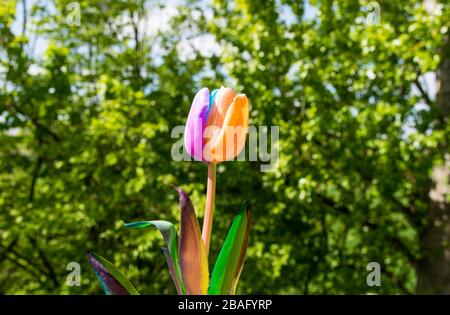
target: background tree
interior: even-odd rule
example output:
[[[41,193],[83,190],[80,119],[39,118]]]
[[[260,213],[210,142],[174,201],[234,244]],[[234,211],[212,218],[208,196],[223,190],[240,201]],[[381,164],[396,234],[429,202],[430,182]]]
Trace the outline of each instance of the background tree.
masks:
[[[428,193],[436,190],[433,176],[438,168],[444,174],[449,135],[448,109],[448,4],[445,0],[432,11],[421,1],[379,1],[381,17],[379,26],[369,24],[369,1],[189,1],[159,2],[140,0],[127,1],[109,0],[79,1],[81,17],[79,26],[67,23],[71,0],[19,1],[7,0],[0,8],[0,293],[100,293],[100,288],[86,261],[85,251],[92,249],[115,262],[142,293],[175,293],[159,247],[163,244],[157,231],[140,232],[122,229],[122,221],[158,218],[178,222],[177,195],[167,184],[180,184],[192,197],[199,216],[203,216],[206,168],[204,164],[171,160],[172,128],[184,124],[194,93],[202,86],[228,85],[249,95],[252,125],[280,126],[280,158],[270,173],[260,172],[261,161],[220,164],[218,168],[217,204],[210,256],[215,257],[242,199],[255,199],[254,224],[239,293],[448,293],[448,190],[440,190],[438,200]],[[82,264],[82,287],[68,287],[65,283],[66,265],[73,260]],[[366,265],[373,260],[382,266],[382,287],[368,287]],[[437,70],[440,85],[426,87]]]

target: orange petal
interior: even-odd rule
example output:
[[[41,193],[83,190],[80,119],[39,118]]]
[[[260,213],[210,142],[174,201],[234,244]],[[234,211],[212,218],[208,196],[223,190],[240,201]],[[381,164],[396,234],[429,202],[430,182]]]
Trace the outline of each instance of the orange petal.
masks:
[[[210,112],[208,117],[206,126],[216,126],[221,127],[223,123],[226,114],[234,99],[236,95],[234,91],[230,88],[221,87],[216,96]]]
[[[213,162],[217,163],[235,158],[241,151],[245,145],[246,138],[248,131],[249,109],[248,104],[248,100],[245,94],[237,95],[229,108],[224,118],[220,131],[211,139],[211,143],[209,147]]]

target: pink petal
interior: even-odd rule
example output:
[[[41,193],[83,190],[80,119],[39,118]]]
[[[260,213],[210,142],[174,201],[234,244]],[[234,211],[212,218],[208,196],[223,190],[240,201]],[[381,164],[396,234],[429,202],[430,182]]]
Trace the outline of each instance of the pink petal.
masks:
[[[210,96],[209,89],[205,87],[200,90],[195,96],[189,113],[185,129],[184,138],[184,144],[187,151],[195,160],[203,161],[203,151],[204,143],[203,134],[206,123],[205,122],[209,107]]]

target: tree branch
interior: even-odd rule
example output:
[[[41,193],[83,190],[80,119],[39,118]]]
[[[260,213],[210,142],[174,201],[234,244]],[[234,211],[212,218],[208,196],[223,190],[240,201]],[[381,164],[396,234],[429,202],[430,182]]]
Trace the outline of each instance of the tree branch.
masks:
[[[15,237],[10,244],[5,247],[2,247],[0,244],[0,249],[3,249],[4,252],[3,253],[0,257],[0,262],[4,259],[6,258],[8,252],[14,247],[18,240],[18,237]]]
[[[29,192],[29,196],[28,200],[29,202],[33,202],[34,198],[35,186],[38,176],[40,170],[43,163],[43,159],[42,156],[38,156],[35,167],[33,171],[32,179]]]
[[[26,35],[27,21],[27,14],[28,16],[27,9],[27,4],[26,0],[22,0],[22,10],[23,8],[22,14],[23,12],[22,17],[23,21],[22,22],[22,35],[24,36]]]
[[[39,128],[51,136],[54,140],[58,142],[60,141],[60,137],[53,131],[48,127],[42,124],[39,119],[31,115],[26,113],[18,107],[16,103],[10,102],[12,103],[7,103],[5,104],[6,106],[11,108],[16,112],[24,116],[32,122],[35,126],[35,127]]]
[[[414,83],[415,85],[419,91],[422,97],[425,102],[430,108],[434,108],[435,106],[434,102],[431,99],[428,94],[423,87],[419,80],[419,75],[415,77]]]
[[[30,264],[28,260],[19,255],[16,251],[13,250],[13,248],[16,244],[18,240],[18,238],[17,238],[11,242],[6,248],[4,247],[0,244],[0,249],[4,250],[4,259],[5,259],[11,262],[18,267],[24,270],[31,275],[33,279],[35,279],[45,286],[46,282],[41,279],[41,274],[40,276],[39,271],[43,273],[37,266]],[[20,262],[20,258],[28,263],[28,265],[24,263]],[[7,254],[12,253],[14,257]]]
[[[37,250],[40,258],[43,262],[45,267],[48,271],[48,275],[49,277],[52,281],[55,287],[55,288],[59,286],[59,283],[57,277],[53,268],[50,262],[43,251],[40,249],[36,240],[30,236],[27,236],[31,243]]]

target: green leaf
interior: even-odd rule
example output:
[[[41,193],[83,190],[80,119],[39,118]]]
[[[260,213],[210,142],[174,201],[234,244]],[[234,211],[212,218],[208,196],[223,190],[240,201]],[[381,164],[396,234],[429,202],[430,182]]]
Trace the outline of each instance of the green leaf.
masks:
[[[88,255],[89,260],[104,290],[107,295],[139,295],[139,293],[123,274],[117,269],[114,265],[104,258],[92,252],[89,252]]]
[[[180,268],[178,252],[177,247],[177,237],[174,225],[170,222],[162,220],[154,220],[152,221],[144,221],[129,223],[125,223],[125,227],[132,228],[145,228],[151,226],[156,227],[161,233],[166,244],[162,249],[165,255],[169,270],[176,288],[179,295],[187,293],[183,283]]]
[[[219,294],[235,294],[236,287],[243,267],[252,220],[252,213],[251,202],[247,200],[244,202],[231,227],[217,259],[212,274],[208,294],[214,295]]]

